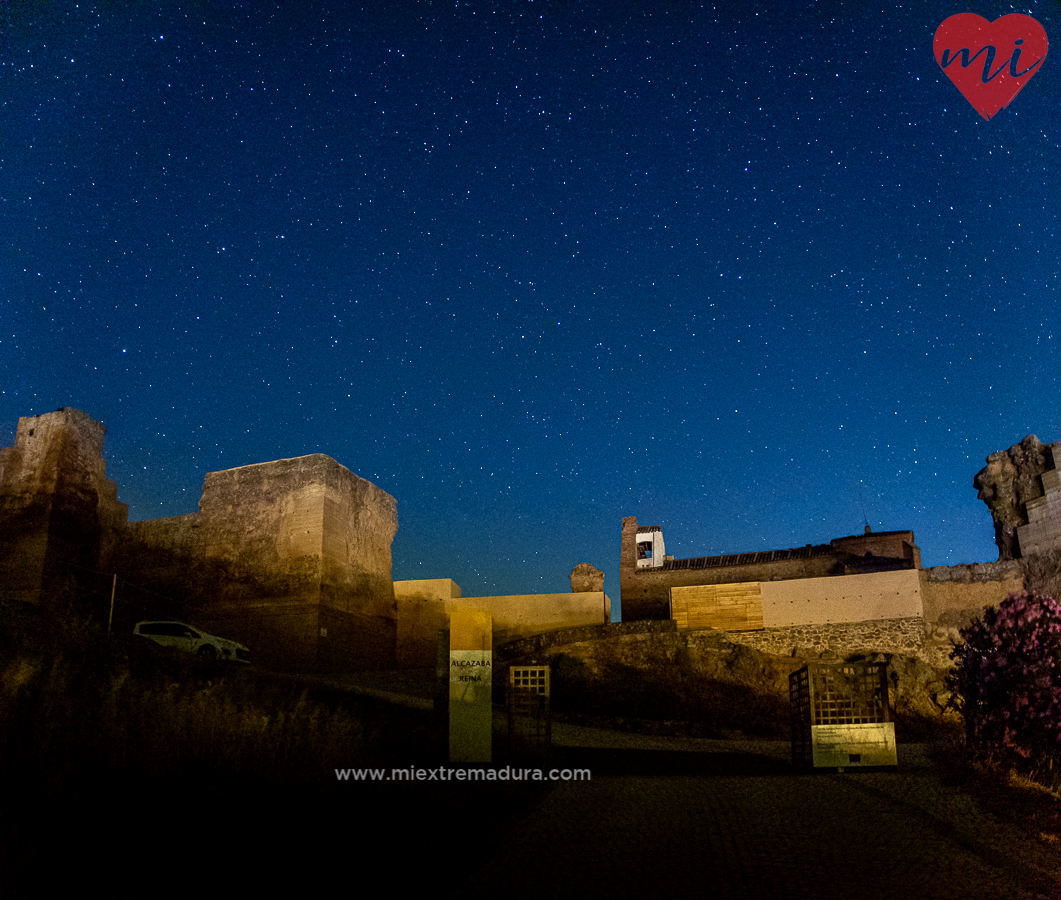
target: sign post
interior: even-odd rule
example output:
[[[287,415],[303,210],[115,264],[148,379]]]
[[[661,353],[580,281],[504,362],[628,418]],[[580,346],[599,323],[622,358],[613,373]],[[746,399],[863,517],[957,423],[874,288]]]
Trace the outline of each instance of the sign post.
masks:
[[[451,762],[490,762],[492,757],[492,618],[490,611],[471,609],[453,609],[450,620],[449,689],[449,757]]]

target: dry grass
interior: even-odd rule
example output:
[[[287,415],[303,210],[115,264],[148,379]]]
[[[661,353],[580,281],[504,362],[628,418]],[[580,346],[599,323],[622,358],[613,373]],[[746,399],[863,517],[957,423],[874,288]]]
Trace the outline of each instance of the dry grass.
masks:
[[[1004,810],[1000,815],[1010,816],[1014,822],[1020,823],[1031,833],[1036,835],[1040,841],[1061,850],[1061,792],[1052,790],[1022,774],[1010,770],[1005,772],[985,772],[984,777],[997,785],[997,795]]]
[[[997,818],[1017,826],[1046,844],[1061,849],[1061,791],[1049,787],[1037,780],[986,754],[973,754],[966,746],[953,745],[946,748],[937,748],[945,757],[949,769],[966,790],[970,792]]]
[[[134,635],[109,636],[85,623],[49,621],[33,607],[5,606],[0,613],[6,627],[0,639],[0,775],[10,784],[32,785],[34,793],[54,796],[78,785],[118,779],[125,783],[180,777],[279,785],[307,785],[326,779],[336,767],[363,765],[392,737],[384,712],[365,718],[366,700],[289,677],[268,675],[225,663],[210,663],[162,648]]]

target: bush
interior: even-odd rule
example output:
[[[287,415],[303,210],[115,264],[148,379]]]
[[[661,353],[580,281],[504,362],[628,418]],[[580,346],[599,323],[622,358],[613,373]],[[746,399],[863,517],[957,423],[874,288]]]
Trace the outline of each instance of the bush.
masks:
[[[950,656],[957,663],[951,675],[952,690],[960,697],[969,743],[979,749],[995,753],[1014,761],[1023,760],[1034,769],[1053,769],[1061,749],[1061,603],[1054,599],[1027,591],[1008,596],[997,608],[986,608],[984,615],[960,631],[964,643],[956,645]]]

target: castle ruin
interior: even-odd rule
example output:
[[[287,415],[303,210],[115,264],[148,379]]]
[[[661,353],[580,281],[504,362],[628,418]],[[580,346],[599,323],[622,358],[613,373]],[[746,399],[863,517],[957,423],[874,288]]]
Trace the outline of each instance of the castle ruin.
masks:
[[[0,596],[38,602],[68,587],[73,591],[103,574],[116,573],[119,585],[114,627],[126,630],[138,619],[179,618],[251,646],[257,664],[292,669],[376,668],[395,664],[396,606],[391,577],[391,545],[397,529],[396,500],[322,453],[207,473],[198,513],[129,524],[127,506],[117,501],[115,483],[105,479],[101,451],[106,428],[79,410],[63,409],[53,413],[20,419],[15,445],[0,452]]]
[[[974,478],[973,485],[991,513],[1000,560],[1017,559],[1061,548],[1061,441],[1047,444],[1040,442],[1036,435],[1028,435],[1021,442],[987,457],[985,466]]]

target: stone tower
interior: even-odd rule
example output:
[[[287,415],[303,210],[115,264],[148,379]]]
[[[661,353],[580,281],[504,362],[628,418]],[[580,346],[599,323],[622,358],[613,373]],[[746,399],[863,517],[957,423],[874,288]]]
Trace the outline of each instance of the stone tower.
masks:
[[[118,501],[116,484],[105,477],[106,466],[101,454],[106,427],[78,409],[66,408],[43,415],[19,418],[15,446],[0,450],[0,596],[37,602],[98,583],[111,564],[111,556],[127,522],[128,506]]]

